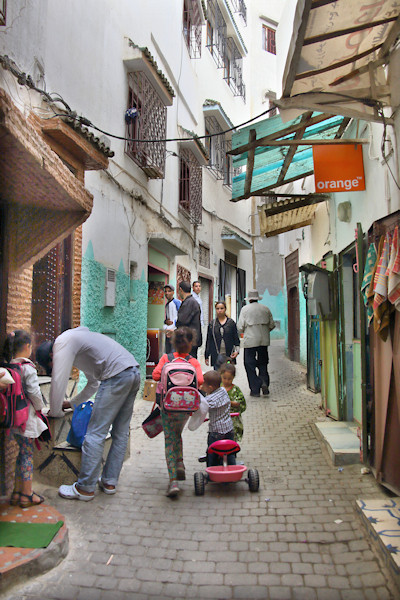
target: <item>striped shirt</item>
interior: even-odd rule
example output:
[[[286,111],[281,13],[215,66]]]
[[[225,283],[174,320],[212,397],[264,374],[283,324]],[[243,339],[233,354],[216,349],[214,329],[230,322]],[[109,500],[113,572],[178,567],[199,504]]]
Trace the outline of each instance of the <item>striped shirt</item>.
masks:
[[[233,423],[230,414],[230,409],[231,405],[229,396],[225,388],[220,387],[212,393],[205,397],[209,407],[209,433],[219,433],[224,434],[233,430]]]

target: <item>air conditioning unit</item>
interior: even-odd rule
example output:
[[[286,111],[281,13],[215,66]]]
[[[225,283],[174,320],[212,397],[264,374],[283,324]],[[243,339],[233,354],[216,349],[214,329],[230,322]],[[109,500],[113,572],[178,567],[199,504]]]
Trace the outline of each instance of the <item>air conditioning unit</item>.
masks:
[[[105,298],[104,305],[106,307],[115,307],[116,283],[116,270],[107,268],[106,271],[105,294]]]

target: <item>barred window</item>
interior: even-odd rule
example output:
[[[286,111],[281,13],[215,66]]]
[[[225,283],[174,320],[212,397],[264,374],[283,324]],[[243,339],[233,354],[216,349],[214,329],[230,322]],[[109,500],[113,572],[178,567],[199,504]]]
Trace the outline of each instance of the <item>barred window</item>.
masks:
[[[205,131],[206,135],[212,135],[212,137],[208,137],[205,142],[209,158],[209,168],[215,175],[219,179],[224,179],[224,168],[226,157],[226,141],[225,134],[222,133],[222,128],[214,116],[205,117]],[[214,135],[216,134],[222,134],[220,135]]]
[[[199,243],[199,264],[204,267],[208,269],[210,268],[210,248],[205,244]]]
[[[190,58],[201,58],[201,45],[202,29],[201,16],[198,2],[195,0],[184,0],[183,7],[183,33],[189,52]]]
[[[245,85],[243,81],[242,66],[242,57],[233,39],[234,38],[228,38],[225,45],[224,64],[224,78],[235,96],[241,96],[245,101]]]
[[[264,25],[263,28],[263,49],[270,53],[276,55],[276,34],[275,30],[271,28]]]
[[[0,26],[5,26],[6,24],[6,6],[7,0],[0,0]]]
[[[192,223],[199,224],[202,222],[202,170],[194,154],[189,150],[182,148],[180,151],[180,170],[179,193],[179,208],[184,211]]]
[[[235,267],[237,267],[238,257],[233,253],[227,250],[225,250],[224,255],[224,261],[229,264]]]
[[[191,272],[187,269],[181,265],[177,264],[177,287],[181,281],[185,281],[189,283],[190,285],[191,281]]]
[[[222,68],[224,64],[225,49],[227,38],[227,26],[216,0],[208,0],[207,9],[207,40],[206,44],[218,68]]]
[[[235,12],[239,13],[243,20],[246,26],[247,24],[247,8],[245,3],[244,0],[232,0],[232,4]]]
[[[167,111],[166,107],[147,77],[144,72],[136,71],[128,74],[129,93],[128,104],[128,109],[132,109],[127,117],[126,146],[126,152],[143,170],[149,178],[163,178],[165,171],[165,155],[166,145],[165,141],[157,142],[142,142],[137,140],[165,140],[166,134]]]

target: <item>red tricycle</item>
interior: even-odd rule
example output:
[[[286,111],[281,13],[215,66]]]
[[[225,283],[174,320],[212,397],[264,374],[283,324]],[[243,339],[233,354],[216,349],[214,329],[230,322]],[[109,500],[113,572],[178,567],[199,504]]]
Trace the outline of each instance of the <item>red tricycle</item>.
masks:
[[[194,475],[194,482],[195,494],[198,496],[204,495],[205,489],[205,484],[209,482],[224,483],[237,482],[241,480],[245,471],[247,471],[247,477],[243,480],[248,483],[249,489],[252,493],[258,491],[259,487],[259,475],[257,469],[249,469],[244,465],[228,465],[228,455],[235,454],[240,451],[240,447],[238,443],[229,439],[224,439],[213,442],[209,447],[207,452],[219,456],[222,460],[221,466],[210,466],[206,468],[206,472],[196,472]]]

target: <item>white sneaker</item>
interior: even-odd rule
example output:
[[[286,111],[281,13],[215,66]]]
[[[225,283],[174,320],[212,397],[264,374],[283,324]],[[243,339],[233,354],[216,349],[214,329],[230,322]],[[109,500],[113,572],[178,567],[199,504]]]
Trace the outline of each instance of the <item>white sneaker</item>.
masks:
[[[180,490],[177,480],[174,480],[170,481],[167,492],[167,497],[171,497],[169,498],[175,497],[179,494]]]

